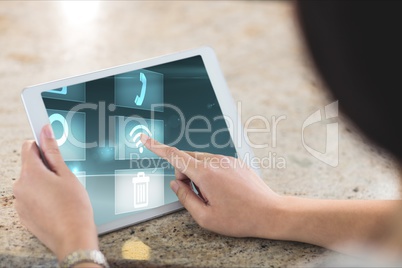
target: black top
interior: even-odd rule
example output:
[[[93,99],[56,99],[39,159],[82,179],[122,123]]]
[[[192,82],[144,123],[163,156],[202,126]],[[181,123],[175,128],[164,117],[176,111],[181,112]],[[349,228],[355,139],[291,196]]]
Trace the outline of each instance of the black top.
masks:
[[[402,159],[402,129],[400,125],[402,121],[401,103],[402,79],[402,1],[321,1],[299,0],[297,4],[299,20],[314,61],[319,71],[335,98],[339,100],[339,105],[343,112],[352,119],[361,130],[376,143],[384,147],[397,157]]]

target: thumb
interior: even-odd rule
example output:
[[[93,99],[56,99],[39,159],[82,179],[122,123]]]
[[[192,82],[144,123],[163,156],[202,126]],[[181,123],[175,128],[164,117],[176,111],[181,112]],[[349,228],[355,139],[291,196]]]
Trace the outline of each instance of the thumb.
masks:
[[[58,174],[62,173],[68,169],[63,159],[61,154],[56,140],[54,137],[53,131],[50,124],[43,126],[40,136],[40,148],[47,163],[49,168],[54,172]]]
[[[198,222],[200,218],[204,213],[204,211],[206,207],[205,203],[201,199],[190,187],[190,186],[179,180],[174,180],[170,182],[170,185],[172,189],[176,194],[180,202],[192,216],[197,222]]]

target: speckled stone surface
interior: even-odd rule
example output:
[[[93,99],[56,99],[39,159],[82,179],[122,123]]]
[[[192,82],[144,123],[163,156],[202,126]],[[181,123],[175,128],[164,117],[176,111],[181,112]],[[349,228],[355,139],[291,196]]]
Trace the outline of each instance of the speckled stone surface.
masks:
[[[126,1],[120,2],[94,1],[90,3],[84,18],[79,16],[79,10],[73,2],[0,1],[0,8],[0,135],[0,267],[51,267],[57,265],[54,256],[20,224],[13,207],[12,184],[19,175],[20,165],[20,146],[24,140],[33,138],[19,95],[22,89],[26,86],[88,72],[208,44],[215,49],[228,84],[235,100],[241,103],[242,122],[255,115],[265,116],[270,121],[272,116],[287,116],[278,125],[274,147],[272,134],[255,134],[249,138],[257,143],[269,143],[267,148],[254,150],[257,157],[264,157],[270,154],[285,161],[284,169],[274,165],[262,171],[262,177],[277,193],[317,198],[362,199],[399,198],[400,191],[397,166],[387,154],[369,144],[343,116],[336,119],[339,125],[339,166],[332,167],[318,160],[308,153],[301,143],[302,124],[308,116],[331,102],[308,59],[290,2],[194,1]],[[321,266],[347,257],[318,247],[300,243],[253,239],[240,239],[225,237],[203,230],[194,222],[185,210],[99,237],[101,248],[114,267],[136,266],[141,267],[180,266],[203,267],[268,267]],[[312,147],[325,151],[325,124],[316,124],[305,132],[305,142]],[[261,127],[261,122],[254,121],[252,127]]]

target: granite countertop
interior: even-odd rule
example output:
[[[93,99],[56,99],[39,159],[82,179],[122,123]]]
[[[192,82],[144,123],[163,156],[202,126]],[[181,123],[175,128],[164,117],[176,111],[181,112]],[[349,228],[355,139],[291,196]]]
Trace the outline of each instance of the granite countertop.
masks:
[[[200,46],[208,45],[214,48],[233,96],[241,105],[242,123],[255,114],[269,119],[283,117],[276,130],[276,136],[255,134],[250,139],[270,144],[267,148],[254,150],[257,157],[273,156],[278,161],[284,161],[284,166],[272,165],[262,171],[262,177],[271,188],[281,194],[318,198],[363,199],[398,198],[400,191],[396,164],[388,155],[377,148],[370,147],[355,128],[341,115],[336,120],[339,126],[339,164],[335,167],[325,164],[308,153],[301,142],[302,124],[313,112],[332,102],[314,71],[306,53],[292,9],[291,2],[269,1],[124,1],[120,2],[90,1],[82,14],[75,1],[22,1],[1,1],[0,6],[0,98],[3,102],[0,109],[0,267],[56,266],[56,261],[53,255],[21,225],[13,208],[12,184],[18,178],[20,169],[20,148],[23,140],[33,138],[20,98],[21,89],[27,86]],[[346,257],[319,247],[301,243],[255,239],[240,239],[221,236],[201,229],[186,211],[182,211],[111,233],[100,237],[100,247],[114,267],[138,266],[149,267],[169,266],[216,267],[234,266],[245,267],[321,266]],[[325,152],[325,121],[305,130],[305,140],[307,145]],[[261,127],[257,120],[252,127]]]

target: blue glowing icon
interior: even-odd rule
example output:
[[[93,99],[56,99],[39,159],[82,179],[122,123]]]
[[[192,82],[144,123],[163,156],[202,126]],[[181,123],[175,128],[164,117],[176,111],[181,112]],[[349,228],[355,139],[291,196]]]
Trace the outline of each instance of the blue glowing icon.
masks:
[[[49,93],[53,93],[57,94],[66,95],[67,93],[67,86],[65,86],[61,88],[61,91],[60,89],[56,89],[48,91]]]
[[[147,135],[163,143],[164,139],[164,121],[156,119],[146,119],[139,117],[131,117],[117,116],[114,118],[115,132],[115,139],[114,144],[115,160],[132,160],[144,158],[159,158],[158,156],[146,148],[141,142],[140,137],[142,133]]]
[[[46,109],[49,117],[49,121],[51,125],[58,145],[61,153],[65,161],[81,161],[86,159],[86,145],[85,122],[86,120],[85,113],[79,112],[71,113],[71,111],[60,110]]]
[[[141,72],[140,75],[140,80],[142,84],[140,96],[137,95],[134,102],[137,106],[141,106],[143,102],[145,97],[147,84],[147,80],[145,74]]]
[[[58,88],[42,92],[42,97],[48,99],[57,99],[70,101],[79,102],[85,102],[86,98],[86,83],[80,83],[80,84],[65,86]]]
[[[58,122],[61,123],[63,130],[62,136],[61,137],[57,139],[57,142],[58,146],[62,146],[66,141],[68,137],[69,129],[68,123],[67,122],[65,118],[59,113],[54,113],[50,115],[49,119],[51,126],[54,122]]]
[[[136,109],[163,112],[164,94],[163,95],[164,87],[164,76],[162,74],[144,69],[141,69],[117,75],[114,77],[115,91],[114,89],[115,99],[115,105],[121,107],[132,108]]]
[[[142,153],[143,151],[142,143],[140,139],[140,135],[143,133],[147,134],[148,136],[152,137],[152,134],[150,130],[145,126],[141,125],[136,125],[130,132],[130,137],[132,137],[132,142],[135,143],[136,147],[139,148],[139,152]]]

